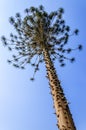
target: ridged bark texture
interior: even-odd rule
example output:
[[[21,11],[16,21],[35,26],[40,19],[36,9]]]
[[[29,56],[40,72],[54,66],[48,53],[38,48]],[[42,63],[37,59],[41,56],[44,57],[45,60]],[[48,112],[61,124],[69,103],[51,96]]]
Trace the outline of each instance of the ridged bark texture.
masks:
[[[55,68],[54,67],[53,62],[52,62],[47,48],[44,48],[43,51],[44,58],[46,66],[47,73],[47,77],[49,80],[49,84],[51,89],[51,93],[53,97],[54,105],[56,113],[55,111],[55,113],[57,117],[57,121],[58,121],[57,125],[59,129],[60,130],[76,130],[76,128],[74,124],[72,116],[69,109],[68,103],[64,95],[63,90],[60,84],[60,81],[58,79]]]

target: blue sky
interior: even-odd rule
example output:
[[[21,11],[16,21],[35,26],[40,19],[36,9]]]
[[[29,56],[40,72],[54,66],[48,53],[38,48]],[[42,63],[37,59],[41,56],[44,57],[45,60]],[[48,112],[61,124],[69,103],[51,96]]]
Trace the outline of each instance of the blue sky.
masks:
[[[45,66],[44,64],[40,66],[40,71],[36,74],[36,78],[35,82],[28,81],[30,80],[28,79],[32,76],[33,72],[33,69],[28,64],[26,70],[19,70],[14,68],[6,62],[9,57],[11,56],[10,52],[8,52],[7,48],[4,48],[0,41],[0,130],[28,130],[28,129],[32,130],[36,129],[37,130],[42,130],[46,129],[53,130],[51,129],[57,130],[56,123],[56,118],[54,114],[53,103],[51,95],[48,93],[50,92],[47,79],[45,77],[46,73]],[[86,75],[86,58],[85,60],[86,52],[86,30],[85,26],[86,20],[86,1],[84,0],[71,0],[73,1],[65,0],[50,0],[52,1],[46,0],[0,0],[0,35],[1,37],[4,33],[8,37],[10,32],[14,31],[12,27],[9,23],[8,18],[11,16],[15,16],[16,11],[17,12],[21,12],[19,13],[23,14],[24,9],[31,6],[37,6],[37,8],[40,4],[44,5],[45,9],[50,12],[51,11],[56,10],[60,7],[63,7],[65,10],[64,18],[66,19],[66,23],[71,26],[71,29],[79,28],[80,32],[78,37],[73,37],[70,44],[74,46],[77,46],[77,44],[83,44],[84,48],[82,52],[79,53],[77,50],[74,54],[76,57],[76,61],[73,65],[68,63],[66,67],[62,68],[61,69],[57,63],[55,65],[59,78],[61,81],[65,93],[67,98],[70,103],[70,107],[77,129],[78,130],[86,130]]]

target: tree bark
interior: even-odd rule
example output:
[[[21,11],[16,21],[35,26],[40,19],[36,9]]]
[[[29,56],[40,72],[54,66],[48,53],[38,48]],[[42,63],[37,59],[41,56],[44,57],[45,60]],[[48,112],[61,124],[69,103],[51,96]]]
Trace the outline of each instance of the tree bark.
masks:
[[[47,78],[49,79],[49,83],[51,90],[51,92],[53,99],[55,110],[57,112],[55,112],[57,119],[57,123],[58,121],[57,125],[59,129],[60,130],[76,130],[76,128],[74,124],[73,117],[72,119],[72,114],[70,112],[69,108],[68,103],[64,95],[63,90],[60,84],[60,81],[58,79],[55,68],[54,67],[52,60],[51,60],[49,52],[47,48],[43,48],[43,54],[45,62],[47,74]]]

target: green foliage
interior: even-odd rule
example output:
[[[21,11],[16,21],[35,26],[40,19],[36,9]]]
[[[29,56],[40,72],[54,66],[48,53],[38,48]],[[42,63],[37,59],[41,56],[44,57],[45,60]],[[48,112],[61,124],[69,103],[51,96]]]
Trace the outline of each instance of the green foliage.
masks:
[[[79,49],[80,50],[82,49],[82,45],[80,45],[77,47],[73,49],[68,47],[68,49],[66,46],[69,42],[69,38],[74,35],[78,35],[78,29],[75,29],[72,33],[69,26],[65,24],[65,20],[63,18],[64,10],[65,9],[61,8],[59,10],[52,12],[49,14],[45,11],[43,6],[41,4],[38,8],[32,7],[28,8],[30,9],[25,9],[25,15],[23,19],[20,14],[21,13],[16,13],[15,18],[10,16],[9,21],[14,27],[17,33],[15,36],[13,33],[10,33],[10,39],[5,38],[5,36],[2,36],[1,40],[2,38],[3,45],[8,47],[9,51],[16,50],[15,53],[15,55],[12,55],[12,60],[8,60],[8,63],[12,63],[14,67],[24,69],[26,64],[30,64],[35,68],[34,73],[35,76],[35,74],[39,69],[39,64],[44,62],[43,53],[43,48],[46,47],[47,47],[48,50],[51,57],[52,62],[53,61],[57,59],[60,64],[61,67],[65,66],[65,60],[69,60],[71,63],[75,61],[75,58],[68,58],[67,55],[68,54],[75,50]],[[34,76],[30,79],[33,80],[34,80]]]

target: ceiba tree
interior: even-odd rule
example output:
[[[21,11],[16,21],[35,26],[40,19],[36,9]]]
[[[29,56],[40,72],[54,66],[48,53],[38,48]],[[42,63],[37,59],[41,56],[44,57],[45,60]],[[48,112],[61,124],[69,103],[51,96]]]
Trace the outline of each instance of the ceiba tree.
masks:
[[[34,7],[32,7],[25,9],[25,16],[21,17],[20,13],[16,13],[15,18],[10,16],[9,20],[10,22],[14,27],[16,31],[17,35],[10,33],[10,38],[8,39],[4,36],[2,36],[2,40],[4,45],[7,46],[10,51],[14,51],[15,54],[12,55],[12,59],[7,61],[13,64],[14,67],[24,69],[26,64],[31,64],[34,68],[34,73],[32,78],[31,79],[33,82],[35,74],[39,69],[39,64],[44,62],[46,67],[47,76],[46,77],[48,78],[50,87],[55,109],[55,113],[57,118],[57,125],[59,129],[60,130],[76,130],[72,116],[72,115],[69,108],[68,103],[65,96],[59,80],[54,65],[54,61],[57,59],[60,64],[61,67],[65,66],[65,61],[70,61],[71,63],[75,61],[75,57],[68,57],[67,53],[68,54],[69,54],[73,51],[78,49],[81,50],[83,45],[79,45],[75,48],[68,47],[69,39],[72,35],[77,35],[79,31],[76,29],[73,31],[71,31],[70,27],[66,24],[64,19],[63,18],[64,9],[60,8],[56,11],[49,13],[45,11],[43,6],[41,4],[38,8]]]

